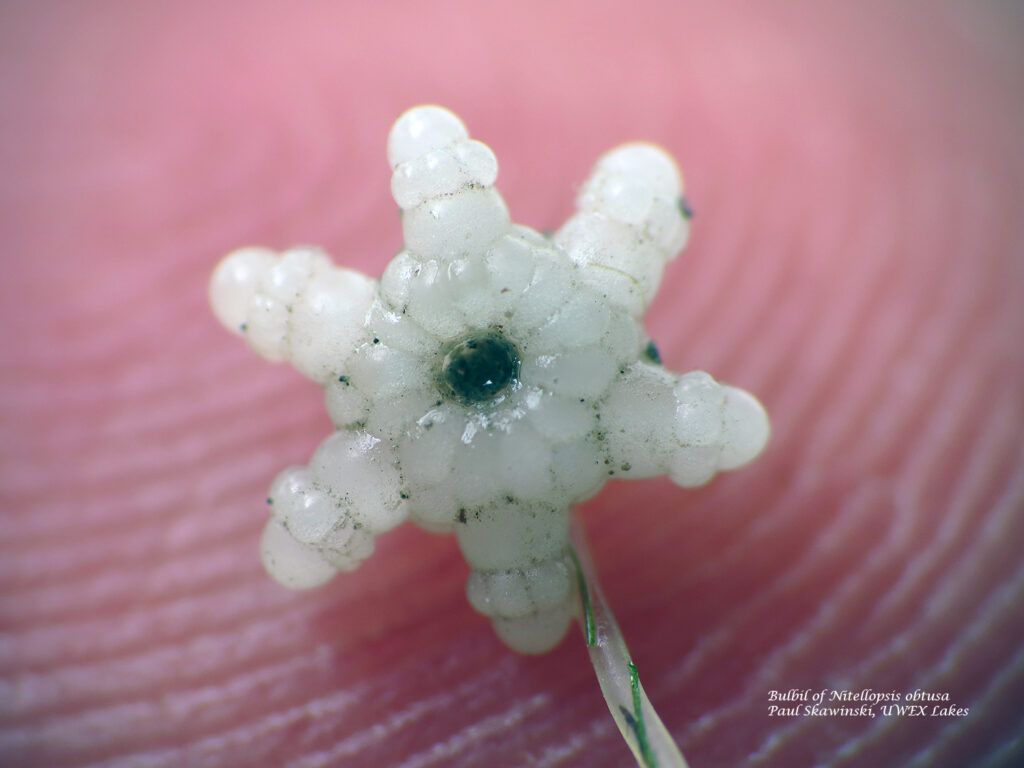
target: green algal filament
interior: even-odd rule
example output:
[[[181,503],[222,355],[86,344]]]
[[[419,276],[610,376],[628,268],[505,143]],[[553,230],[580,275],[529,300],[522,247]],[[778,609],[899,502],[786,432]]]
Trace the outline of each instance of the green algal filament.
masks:
[[[636,666],[631,660],[628,665],[629,671],[634,713],[632,725],[645,763],[648,768],[657,768],[657,763],[650,746],[647,736],[643,713],[640,685]]]
[[[582,604],[585,637],[588,648],[596,645],[596,630],[588,586],[577,553],[573,547],[569,547],[569,552],[575,567],[578,589]]]
[[[571,528],[572,545],[568,549],[568,558],[575,569],[581,609],[581,623],[588,650],[602,693],[619,729],[630,748],[640,768],[687,768],[687,764],[671,736],[653,708],[641,685],[637,671],[619,627],[603,594],[591,558],[582,525],[574,515]]]

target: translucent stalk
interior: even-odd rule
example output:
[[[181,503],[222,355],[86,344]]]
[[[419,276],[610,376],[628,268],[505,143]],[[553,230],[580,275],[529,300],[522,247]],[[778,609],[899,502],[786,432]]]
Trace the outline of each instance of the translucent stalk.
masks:
[[[601,689],[614,720],[641,768],[688,768],[688,764],[655,711],[644,691],[620,629],[601,590],[581,522],[575,514],[572,521],[570,558],[575,569],[582,608],[580,620],[588,650]]]

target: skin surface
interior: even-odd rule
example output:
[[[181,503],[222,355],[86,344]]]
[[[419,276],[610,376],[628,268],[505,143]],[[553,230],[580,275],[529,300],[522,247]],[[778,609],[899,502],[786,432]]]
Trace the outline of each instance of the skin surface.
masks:
[[[680,160],[695,215],[689,249],[669,269],[646,324],[672,370],[704,369],[761,397],[773,419],[773,442],[758,463],[689,492],[661,480],[612,485],[582,510],[603,581],[652,700],[693,766],[1019,766],[1024,705],[1024,344],[1023,99],[1022,13],[1008,3],[644,3],[640,11],[583,0],[564,3],[245,4],[7,3],[0,10],[0,232],[0,766],[625,766],[630,760],[601,698],[578,632],[544,658],[511,655],[463,596],[467,569],[453,541],[406,526],[380,539],[375,557],[317,592],[290,594],[265,577],[256,554],[266,488],[279,468],[305,461],[330,428],[318,388],[285,367],[268,366],[218,327],[206,303],[207,276],[219,256],[243,244],[322,243],[338,262],[377,275],[401,243],[383,147],[392,120],[414,103],[447,105],[499,156],[499,185],[516,221],[551,230],[570,214],[573,192],[601,151],[628,139],[655,140]],[[769,691],[791,688],[945,692],[967,717],[769,718]]]

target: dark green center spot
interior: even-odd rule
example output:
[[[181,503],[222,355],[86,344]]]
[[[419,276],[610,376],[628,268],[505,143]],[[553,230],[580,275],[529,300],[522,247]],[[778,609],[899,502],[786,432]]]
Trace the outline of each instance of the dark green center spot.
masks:
[[[518,349],[496,329],[472,332],[447,342],[441,351],[438,379],[439,386],[445,394],[469,404],[481,404],[493,399],[505,391],[513,382],[518,374],[519,364]]]

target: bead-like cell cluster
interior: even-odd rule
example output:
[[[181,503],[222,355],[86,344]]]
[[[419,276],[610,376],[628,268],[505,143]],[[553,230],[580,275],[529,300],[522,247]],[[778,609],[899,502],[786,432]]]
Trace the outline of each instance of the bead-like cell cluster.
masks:
[[[670,156],[651,144],[621,145],[601,158],[577,198],[577,212],[550,238],[512,222],[494,183],[498,164],[488,146],[470,139],[460,119],[442,108],[425,105],[402,114],[387,141],[394,198],[401,208],[405,246],[377,280],[334,264],[317,248],[294,248],[279,255],[263,248],[244,248],[227,256],[214,271],[209,294],[217,318],[268,360],[286,360],[325,388],[327,408],[337,430],[320,445],[307,466],[287,469],[274,481],[269,494],[272,512],[261,543],[263,562],[277,582],[296,589],[316,586],[371,556],[375,537],[408,519],[433,532],[453,532],[471,568],[467,596],[512,649],[543,653],[558,643],[575,611],[574,581],[566,563],[570,506],[596,494],[609,479],[667,475],[681,486],[695,486],[755,458],[768,440],[768,417],[755,398],[700,371],[679,375],[662,368],[642,326],[642,315],[656,293],[664,267],[685,245],[690,225],[679,172]]]

